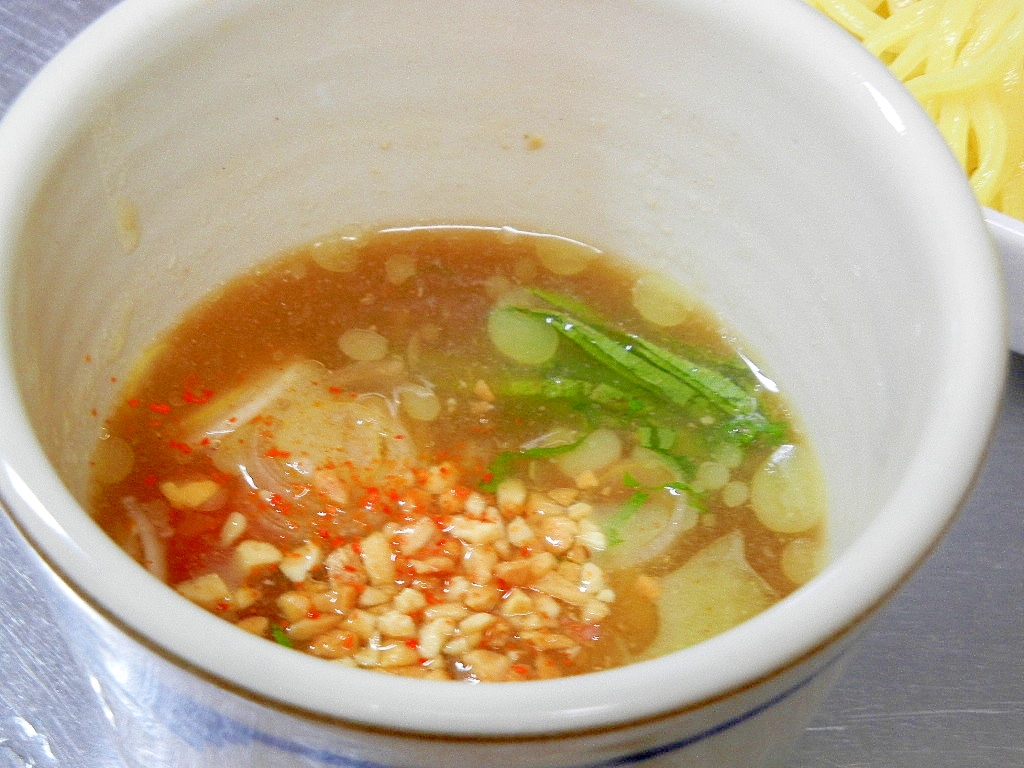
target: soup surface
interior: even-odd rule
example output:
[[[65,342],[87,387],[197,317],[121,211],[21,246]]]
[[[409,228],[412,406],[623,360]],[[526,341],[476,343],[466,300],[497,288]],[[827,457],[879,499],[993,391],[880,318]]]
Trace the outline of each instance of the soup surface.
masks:
[[[598,670],[674,651],[732,627],[785,596],[821,568],[824,549],[824,491],[815,458],[794,427],[773,383],[730,343],[731,333],[680,287],[576,241],[500,228],[442,226],[389,229],[317,241],[260,267],[217,291],[146,354],[109,419],[93,460],[92,509],[97,520],[127,551],[188,599],[246,630],[297,650],[345,664],[429,678],[498,681],[548,678]]]

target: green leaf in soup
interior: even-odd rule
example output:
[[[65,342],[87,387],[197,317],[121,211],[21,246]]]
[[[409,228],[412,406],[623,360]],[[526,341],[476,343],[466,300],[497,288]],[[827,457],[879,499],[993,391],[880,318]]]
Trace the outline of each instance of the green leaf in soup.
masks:
[[[591,415],[604,413],[613,418],[630,418],[654,411],[657,405],[649,398],[604,381],[593,381],[556,375],[546,375],[542,378],[500,380],[493,384],[494,392],[501,397],[525,400],[531,399],[563,402],[577,412]]]
[[[645,491],[635,491],[617,510],[606,526],[606,535],[608,543],[611,546],[622,543],[623,539],[619,529],[636,514],[650,498],[650,493]]]
[[[558,445],[527,448],[519,451],[504,451],[499,453],[487,468],[485,479],[479,486],[481,490],[492,493],[496,491],[501,482],[515,476],[517,464],[525,460],[552,458],[568,452],[576,447],[582,442],[583,437],[574,442]]]
[[[650,363],[633,353],[630,345],[621,343],[579,320],[556,310],[531,309],[515,307],[512,311],[542,319],[563,336],[616,375],[678,406],[684,406],[696,395],[696,391],[670,373]]]
[[[589,319],[594,314],[575,300],[552,292],[534,289],[534,295],[555,306],[556,310],[514,308],[545,319],[553,328],[614,375],[648,391],[675,406],[686,408],[698,402],[705,404],[720,420],[725,419],[728,426],[720,430],[718,439],[729,439],[745,445],[764,437],[771,443],[786,426],[772,421],[761,412],[756,397],[733,379],[712,367],[686,358],[634,334],[623,334],[607,330]],[[588,319],[580,319],[566,310],[575,310]]]
[[[282,627],[276,624],[272,624],[270,628],[272,637],[277,643],[287,648],[294,648],[293,644],[290,638]]]

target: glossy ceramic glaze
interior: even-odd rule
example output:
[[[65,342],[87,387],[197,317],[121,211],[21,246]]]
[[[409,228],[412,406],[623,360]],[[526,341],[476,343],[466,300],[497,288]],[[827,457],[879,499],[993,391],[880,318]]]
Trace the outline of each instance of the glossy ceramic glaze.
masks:
[[[985,220],[1002,255],[1003,275],[1006,288],[1008,314],[1009,340],[1010,348],[1015,352],[1024,354],[1024,222],[991,209],[984,209]]]

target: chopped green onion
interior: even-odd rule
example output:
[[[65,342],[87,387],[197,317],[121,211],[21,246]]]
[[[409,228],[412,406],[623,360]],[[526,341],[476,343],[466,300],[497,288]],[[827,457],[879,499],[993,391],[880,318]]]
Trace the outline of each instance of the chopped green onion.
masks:
[[[632,488],[640,488],[640,482],[628,472],[625,472],[623,476],[622,482],[625,487]]]
[[[522,460],[551,458],[568,452],[579,445],[584,440],[582,438],[573,442],[560,445],[536,447],[517,451],[504,451],[499,453],[487,468],[485,478],[479,485],[480,489],[486,492],[492,493],[496,491],[501,482],[513,476],[516,463]]]
[[[583,380],[559,377],[550,377],[541,379],[520,379],[496,383],[496,394],[514,397],[534,397],[548,399],[592,400],[602,404],[629,403],[629,396],[620,389],[605,383],[595,383]]]
[[[675,444],[677,438],[677,434],[675,430],[671,428],[647,425],[637,428],[637,439],[639,444],[644,447],[655,451],[662,452],[669,451]]]
[[[650,493],[643,491],[635,491],[616,512],[610,521],[608,522],[606,536],[609,545],[621,544],[623,540],[619,532],[619,527],[627,523],[650,498]]]
[[[287,648],[294,648],[293,643],[283,628],[276,624],[272,624],[270,628],[271,634],[275,642]]]

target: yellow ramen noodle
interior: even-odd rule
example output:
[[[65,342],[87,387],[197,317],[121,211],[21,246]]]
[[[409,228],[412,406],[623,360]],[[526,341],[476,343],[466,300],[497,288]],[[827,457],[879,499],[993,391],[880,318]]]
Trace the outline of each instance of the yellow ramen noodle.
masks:
[[[1019,0],[807,0],[853,34],[899,78],[933,118],[968,175],[980,203],[1024,220],[1024,4]]]

